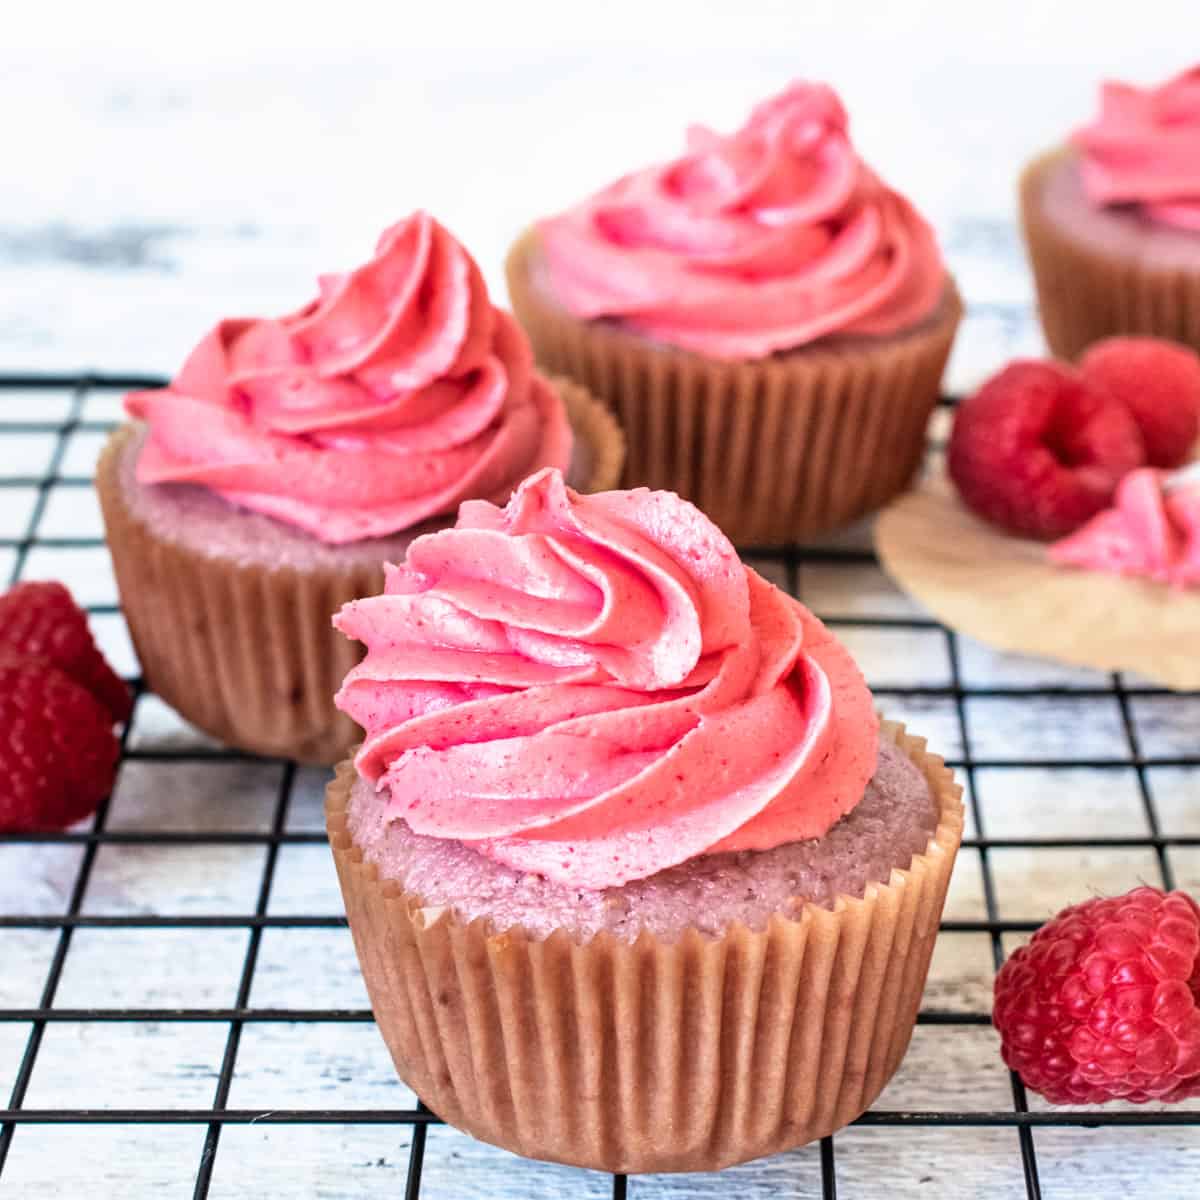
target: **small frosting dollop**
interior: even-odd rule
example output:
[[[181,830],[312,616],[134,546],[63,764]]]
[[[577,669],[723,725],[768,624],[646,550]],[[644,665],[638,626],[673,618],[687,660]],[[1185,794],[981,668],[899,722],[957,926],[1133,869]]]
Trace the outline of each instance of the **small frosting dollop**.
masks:
[[[1081,156],[1081,178],[1085,193],[1096,206],[1136,205],[1154,222],[1200,232],[1200,64],[1156,87],[1142,88],[1112,81],[1102,85],[1099,115],[1093,122],[1077,132],[1072,139]]]
[[[126,411],[150,426],[136,469],[140,483],[201,483],[239,506],[288,522],[331,545],[392,534],[453,511],[467,498],[506,498],[519,480],[540,466],[567,467],[573,441],[562,400],[535,371],[528,341],[508,314],[493,306],[476,263],[447,230],[421,211],[383,232],[372,260],[350,272],[319,277],[319,296],[297,312],[281,318],[223,319],[197,346],[169,387],[128,395]]]
[[[821,835],[858,803],[876,766],[878,722],[866,684],[845,648],[806,609],[743,565],[727,539],[695,508],[672,493],[644,489],[579,496],[566,487],[559,471],[545,470],[524,481],[503,510],[485,502],[465,503],[455,527],[415,539],[402,566],[389,567],[384,594],[347,604],[335,618],[336,627],[367,645],[366,659],[347,676],[336,703],[366,729],[357,770],[386,794],[387,812],[421,834],[457,840],[508,866],[590,890],[619,885],[709,852],[766,848]]]
[[[1048,547],[1049,558],[1057,564],[1125,575],[1141,576],[1179,588],[1200,586],[1200,479],[1168,488],[1164,485],[1169,475],[1152,468],[1141,468],[1126,475],[1117,487],[1114,506],[1091,519],[1076,532]]]
[[[645,336],[717,359],[755,359],[804,345],[831,334],[892,334],[916,325],[935,310],[946,287],[946,274],[933,232],[906,199],[880,181],[859,157],[849,138],[847,115],[837,95],[826,85],[799,82],[755,108],[746,124],[731,136],[693,127],[684,157],[629,174],[577,206],[538,225],[539,239],[556,300],[579,319],[614,317]]]

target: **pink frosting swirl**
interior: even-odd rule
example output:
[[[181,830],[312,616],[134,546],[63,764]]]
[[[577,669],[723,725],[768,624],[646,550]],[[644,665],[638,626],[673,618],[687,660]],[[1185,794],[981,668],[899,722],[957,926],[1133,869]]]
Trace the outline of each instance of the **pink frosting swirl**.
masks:
[[[1099,514],[1074,533],[1048,547],[1050,560],[1059,564],[1119,574],[1142,576],[1179,588],[1200,587],[1200,478],[1165,489],[1166,473],[1150,468],[1143,468],[1128,473],[1117,487],[1114,506]]]
[[[330,544],[392,534],[452,511],[467,497],[506,498],[520,478],[541,466],[567,467],[573,442],[562,401],[535,372],[528,341],[508,314],[492,305],[477,265],[451,234],[425,213],[418,213],[383,232],[372,260],[348,273],[319,277],[319,296],[296,313],[276,319],[234,319],[221,321],[193,351],[176,379],[166,388],[130,394],[126,410],[150,426],[136,472],[142,483],[185,482],[205,485],[235,503],[295,525]]]
[[[648,337],[718,359],[754,359],[803,345],[831,334],[891,334],[916,325],[936,308],[946,287],[946,275],[933,232],[906,199],[883,184],[860,159],[849,139],[847,115],[834,91],[823,85],[798,83],[756,108],[743,128],[728,137],[698,127],[689,132],[687,154],[671,163],[633,172],[567,212],[538,224],[539,236],[555,298],[575,316],[585,319],[615,317]]]
[[[876,765],[878,722],[862,676],[844,648],[806,609],[742,565],[729,541],[697,509],[671,493],[640,490],[580,496],[567,489],[559,472],[547,469],[524,482],[503,510],[483,501],[463,504],[456,527],[415,539],[403,566],[389,568],[385,594],[348,604],[334,620],[339,630],[367,644],[366,658],[347,678],[336,702],[367,730],[357,769],[387,794],[387,811],[420,833],[460,841],[507,865],[589,889],[614,886],[708,852],[769,847],[823,834],[859,801]]]
[[[1075,134],[1072,140],[1081,153],[1081,177],[1085,193],[1098,206],[1129,204],[1139,206],[1152,221],[1200,232],[1200,66],[1195,66],[1158,87],[1144,88],[1110,81],[1102,86],[1100,112],[1096,120]]]

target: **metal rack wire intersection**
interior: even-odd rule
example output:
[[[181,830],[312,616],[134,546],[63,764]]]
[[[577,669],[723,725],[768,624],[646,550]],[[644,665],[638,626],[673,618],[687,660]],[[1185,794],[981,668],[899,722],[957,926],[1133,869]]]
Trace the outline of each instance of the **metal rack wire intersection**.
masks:
[[[370,1009],[257,1007],[249,1003],[263,932],[273,928],[315,929],[345,926],[344,917],[312,914],[270,915],[268,906],[281,846],[324,843],[322,832],[288,831],[287,820],[296,774],[295,764],[284,763],[268,831],[109,830],[107,801],[90,828],[62,833],[0,835],[0,844],[80,845],[82,853],[63,913],[0,913],[0,929],[55,930],[58,936],[38,1002],[33,1008],[0,1008],[0,1024],[29,1024],[30,1030],[10,1094],[0,1113],[0,1183],[17,1130],[29,1125],[187,1125],[205,1128],[203,1148],[195,1173],[194,1200],[208,1197],[223,1130],[236,1124],[396,1125],[411,1132],[404,1196],[409,1200],[420,1197],[429,1126],[441,1123],[423,1106],[391,1110],[318,1108],[261,1110],[228,1107],[243,1030],[256,1022],[369,1024]],[[1037,923],[1001,918],[990,856],[994,850],[1042,848],[1139,848],[1153,851],[1163,887],[1175,886],[1169,848],[1200,846],[1200,836],[1165,836],[1147,775],[1147,766],[1200,767],[1200,736],[1193,756],[1145,756],[1131,709],[1131,697],[1160,694],[1158,689],[1130,687],[1116,674],[1104,688],[977,687],[964,682],[957,635],[929,618],[856,615],[825,618],[830,625],[941,632],[950,663],[949,685],[874,689],[886,697],[941,697],[952,701],[963,754],[949,762],[965,776],[976,835],[962,845],[979,853],[986,920],[943,920],[942,932],[987,934],[996,967],[1004,960],[1003,935],[1032,931]],[[25,1103],[47,1027],[57,1023],[217,1022],[228,1027],[211,1106],[198,1108],[30,1108]],[[248,936],[233,1008],[63,1008],[55,998],[78,929],[130,929],[243,929]],[[253,911],[233,914],[92,914],[82,910],[98,849],[107,845],[193,846],[200,844],[261,845],[265,853]],[[1148,836],[1021,839],[988,837],[975,783],[976,770],[1033,768],[1134,769]],[[9,552],[13,561],[0,590],[19,581],[34,548],[91,549],[104,546],[99,537],[41,535],[38,530],[53,488],[90,488],[91,478],[63,473],[67,442],[76,432],[107,434],[114,422],[85,419],[85,403],[92,392],[154,386],[162,381],[150,377],[0,375],[0,438],[38,433],[55,439],[46,470],[30,475],[0,477],[0,507],[11,488],[36,492],[26,529],[19,536],[0,539],[0,553]],[[965,704],[975,697],[1042,697],[1060,694],[1115,698],[1126,741],[1121,754],[1108,758],[1057,760],[991,760],[972,754]],[[1007,1127],[1016,1129],[1027,1197],[1037,1200],[1042,1194],[1033,1129],[1049,1126],[1089,1127],[1143,1125],[1200,1127],[1200,1111],[1061,1110],[1030,1111],[1021,1081],[1010,1075],[1011,1107],[973,1111],[870,1110],[855,1124],[879,1127]],[[869,551],[800,548],[768,554],[783,566],[794,586],[801,569],[810,564],[865,566],[877,561]],[[16,390],[70,392],[66,415],[54,420],[14,418],[3,402]],[[127,744],[129,727],[122,735],[123,762],[229,761],[247,758],[235,750],[138,748]],[[990,1013],[922,1010],[917,1023],[932,1026],[988,1026]],[[839,1193],[835,1134],[820,1144],[820,1192],[828,1200]],[[612,1177],[612,1196],[625,1197],[629,1185],[624,1176]],[[92,605],[92,615],[115,615],[115,605]],[[143,695],[140,679],[132,679],[137,706]]]

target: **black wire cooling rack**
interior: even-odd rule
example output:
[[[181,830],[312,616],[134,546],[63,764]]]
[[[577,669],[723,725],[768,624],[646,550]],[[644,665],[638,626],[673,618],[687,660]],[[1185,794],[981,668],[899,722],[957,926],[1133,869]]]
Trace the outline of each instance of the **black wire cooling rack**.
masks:
[[[331,914],[269,911],[280,855],[295,846],[321,846],[325,837],[316,827],[296,831],[289,824],[298,768],[283,762],[271,813],[259,831],[110,828],[107,801],[88,830],[45,835],[0,835],[0,850],[48,843],[81,849],[62,911],[0,911],[0,936],[11,930],[39,930],[56,939],[36,1005],[0,1008],[0,1028],[29,1026],[5,1107],[0,1110],[0,1193],[7,1196],[5,1170],[29,1127],[187,1126],[204,1134],[198,1152],[185,1168],[186,1187],[197,1200],[209,1196],[225,1132],[240,1125],[394,1126],[406,1136],[407,1168],[395,1164],[406,1200],[418,1200],[435,1151],[431,1133],[441,1122],[418,1102],[401,1108],[246,1108],[229,1104],[245,1031],[260,1024],[338,1026],[372,1022],[368,1008],[259,1007],[251,1000],[264,934],[272,930],[342,929],[345,918]],[[949,759],[966,781],[974,834],[964,840],[962,855],[977,857],[984,900],[981,920],[945,920],[942,932],[985,935],[996,967],[1005,954],[1004,938],[1036,929],[1036,921],[1004,919],[998,899],[993,857],[1004,850],[1137,850],[1153,856],[1159,878],[1145,881],[1174,887],[1173,852],[1200,846],[1200,836],[1165,835],[1149,774],[1158,768],[1200,768],[1200,728],[1181,754],[1145,754],[1134,706],[1144,699],[1165,703],[1172,694],[1135,685],[1115,674],[1094,687],[1048,688],[975,686],[965,683],[960,638],[934,621],[906,615],[823,615],[831,625],[860,630],[897,630],[943,639],[949,665],[948,681],[934,686],[875,687],[883,705],[941,702],[951,715],[962,754]],[[197,1107],[37,1107],[27,1103],[48,1031],[63,1023],[108,1034],[116,1023],[214,1023],[225,1032],[210,1103]],[[63,533],[60,521],[44,526],[51,498],[67,489],[90,489],[90,476],[72,470],[67,445],[79,435],[103,436],[115,425],[112,405],[93,416],[91,398],[160,381],[133,377],[0,376],[0,440],[40,439],[42,469],[22,474],[20,451],[8,456],[18,467],[0,475],[0,512],[13,511],[17,494],[31,501],[24,529],[0,540],[0,579],[5,587],[34,572],[36,554],[102,550],[95,523],[86,534]],[[246,938],[233,1007],[61,1007],[59,985],[82,930],[243,930]],[[214,913],[92,912],[85,903],[98,855],[107,847],[153,847],[165,855],[199,844],[261,847],[262,865],[253,904],[244,911]],[[1084,769],[1133,773],[1147,833],[1136,836],[1021,838],[988,838],[976,772],[1035,768],[1051,772]],[[1054,698],[1105,698],[1119,709],[1120,739],[1109,756],[1057,759],[993,758],[972,753],[967,705],[986,699]],[[1186,1127],[1200,1132],[1200,1110],[1076,1110],[1031,1108],[1019,1079],[1008,1076],[1011,1104],[974,1110],[875,1109],[855,1124],[902,1131],[935,1126],[965,1131],[999,1127],[1015,1132],[1025,1195],[1042,1196],[1035,1134],[1046,1127],[1108,1128],[1118,1140],[1129,1126]],[[777,575],[795,586],[805,570],[871,567],[876,561],[866,549],[803,549],[767,556]],[[832,1200],[854,1147],[838,1149],[842,1134],[824,1140],[789,1185]],[[124,733],[123,766],[141,761],[183,765],[246,760],[234,751],[213,747],[139,747]],[[982,1003],[977,1011],[922,1010],[919,1026],[957,1027],[988,1026],[991,1016]],[[1200,1194],[1200,1167],[1189,1157],[1185,1179],[1160,1184],[1154,1196]],[[642,1195],[642,1181],[614,1176],[611,1196]],[[95,619],[120,619],[116,604],[89,605]],[[139,679],[131,680],[138,698],[132,723],[146,702]],[[36,396],[57,397],[42,414]],[[1089,880],[1081,876],[1077,895],[1087,895]],[[1179,698],[1195,714],[1195,696]],[[18,408],[5,402],[19,395],[26,401]],[[520,1163],[497,1168],[514,1174]],[[335,1185],[320,1195],[342,1195]],[[510,1195],[526,1194],[509,1182]]]

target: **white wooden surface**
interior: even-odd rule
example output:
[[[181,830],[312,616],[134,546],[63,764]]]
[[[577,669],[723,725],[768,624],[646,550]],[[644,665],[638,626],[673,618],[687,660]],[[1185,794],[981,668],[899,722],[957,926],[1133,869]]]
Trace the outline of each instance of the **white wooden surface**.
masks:
[[[753,98],[798,72],[823,75],[842,85],[871,156],[934,216],[971,308],[953,366],[957,386],[1040,344],[1011,210],[1011,180],[1020,158],[1086,114],[1097,74],[1122,67],[1148,78],[1182,64],[1172,50],[1192,5],[1147,3],[1132,34],[1126,11],[1095,4],[1016,5],[989,21],[978,7],[939,0],[895,12],[852,1],[830,17],[767,3],[738,6],[738,21],[697,2],[684,19],[619,4],[594,28],[543,4],[536,15],[566,37],[557,48],[536,26],[448,9],[427,26],[379,29],[359,10],[330,31],[247,13],[240,40],[226,5],[205,6],[170,40],[104,5],[71,42],[38,13],[0,49],[0,150],[8,167],[0,210],[0,369],[167,370],[218,314],[287,307],[306,294],[314,271],[355,261],[384,223],[419,203],[434,209],[474,248],[495,287],[504,245],[525,219],[674,144],[685,119],[731,123]],[[207,1023],[50,1024],[25,1103],[36,1107],[204,1107],[211,1103],[228,1028]],[[203,1126],[20,1126],[0,1183],[0,1197],[191,1197],[205,1136]],[[247,931],[95,930],[75,934],[55,1003],[60,1007],[222,1007],[235,1003]],[[362,1198],[403,1194],[410,1135],[405,1129],[346,1125],[227,1127],[220,1138],[211,1196]],[[1123,757],[1125,740],[1114,699],[1071,696],[1071,688],[1106,686],[1106,678],[961,643],[960,667],[967,685],[1062,689],[1049,699],[971,698],[965,712],[972,753],[994,760]],[[246,1108],[393,1108],[412,1104],[371,1025],[251,1023],[244,1029],[229,1103]],[[854,1128],[835,1139],[840,1196],[1024,1196],[1015,1130]],[[242,914],[253,911],[263,864],[262,846],[102,846],[82,906],[90,914]],[[1034,1132],[1044,1196],[1180,1199],[1200,1193],[1200,1133],[1195,1129],[1038,1129]],[[976,799],[991,837],[1145,835],[1150,827],[1133,770],[1035,766],[979,770]],[[111,830],[266,830],[272,817],[280,766],[197,762],[123,768],[108,818]],[[1136,848],[994,850],[991,861],[1002,918],[1041,920],[1067,902],[1160,879],[1152,852]],[[1010,1107],[1009,1083],[987,1026],[919,1027],[910,1054],[878,1108],[969,1110]],[[444,1127],[429,1131],[422,1195],[431,1199],[610,1195],[607,1177],[516,1160]],[[366,1007],[347,932],[337,929],[266,930],[249,1000],[260,1008]],[[819,1196],[821,1164],[813,1147],[716,1176],[633,1179],[635,1198]],[[66,906],[81,856],[79,847],[0,844],[0,913],[54,914]],[[939,632],[841,628],[877,688],[948,684],[951,663]],[[844,618],[921,615],[874,567],[810,566],[801,571],[800,594],[819,614]],[[993,965],[987,934],[950,933],[939,940],[925,1006],[959,1013],[988,1011]],[[332,916],[342,911],[328,855],[321,845],[281,849],[267,912]],[[36,1006],[59,934],[0,929],[0,1010]],[[1167,758],[1198,753],[1200,698],[1135,697],[1130,704],[1144,753]],[[116,600],[105,551],[36,548],[25,574],[63,577],[88,604]],[[1165,834],[1200,835],[1200,771],[1152,765],[1146,775]],[[957,757],[964,742],[952,698],[888,696],[880,704]],[[140,701],[131,746],[212,749],[152,697]],[[99,533],[90,492],[54,489],[38,529],[43,536]],[[979,852],[962,852],[946,917],[986,917]],[[0,474],[36,474],[54,448],[49,437],[0,438]],[[322,772],[299,772],[287,828],[318,830]],[[0,1098],[7,1095],[30,1033],[26,1023],[0,1020]],[[2,398],[3,418],[62,416],[70,397],[55,392]],[[119,617],[99,617],[96,633],[121,670],[137,669]],[[0,538],[19,535],[35,497],[3,492]],[[1181,884],[1200,892],[1200,849],[1172,847],[1168,858]],[[86,474],[100,439],[75,434],[63,470]],[[115,418],[120,396],[95,394],[86,416]],[[0,547],[0,578],[7,578],[13,555]]]
[[[544,0],[392,7],[351,0],[317,16],[300,7],[218,0],[192,8],[115,0],[61,19],[56,6],[24,6],[0,43],[0,158],[6,168],[0,203],[0,366],[170,371],[218,315],[289,310],[311,292],[315,273],[360,262],[382,228],[416,206],[429,207],[471,247],[499,292],[503,251],[523,225],[639,164],[677,152],[688,122],[736,125],[751,104],[798,75],[827,78],[843,91],[863,152],[933,218],[972,310],[954,363],[959,380],[1013,348],[1033,349],[1038,337],[1020,310],[1031,294],[1011,224],[1014,174],[1021,161],[1088,116],[1101,72],[1151,79],[1183,66],[1195,15],[1192,0],[1142,0],[1133,30],[1126,8],[1107,0],[1014,0],[1001,6],[926,0],[894,5],[872,0],[801,6],[782,0],[748,0],[732,9],[722,0],[609,0],[600,13]]]

